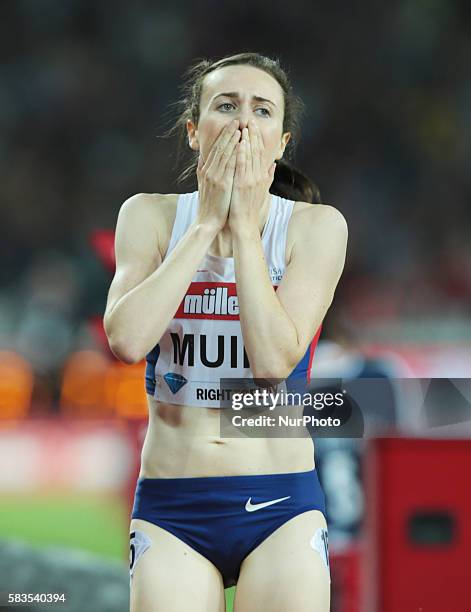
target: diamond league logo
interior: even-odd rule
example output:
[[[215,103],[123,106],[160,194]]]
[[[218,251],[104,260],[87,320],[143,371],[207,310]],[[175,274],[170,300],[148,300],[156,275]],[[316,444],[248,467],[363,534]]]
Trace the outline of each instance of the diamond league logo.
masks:
[[[181,375],[171,372],[167,372],[163,377],[169,388],[172,393],[175,394],[187,383],[187,379]]]

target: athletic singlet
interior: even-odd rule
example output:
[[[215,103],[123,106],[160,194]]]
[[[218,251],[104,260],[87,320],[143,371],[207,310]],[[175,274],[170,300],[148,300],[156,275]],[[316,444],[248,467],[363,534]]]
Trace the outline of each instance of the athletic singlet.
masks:
[[[156,399],[166,403],[215,408],[221,407],[220,379],[245,379],[253,377],[244,347],[240,321],[234,269],[234,259],[206,254],[199,264],[196,272],[176,313],[156,347],[146,357],[146,391]],[[286,236],[294,202],[272,194],[269,215],[262,234],[262,244],[272,284],[276,288],[282,279],[285,269]],[[196,218],[198,206],[198,191],[182,194],[178,198],[176,216],[166,257],[170,254]],[[320,332],[320,327],[304,356],[286,380],[287,387],[290,379],[309,378],[313,356]]]

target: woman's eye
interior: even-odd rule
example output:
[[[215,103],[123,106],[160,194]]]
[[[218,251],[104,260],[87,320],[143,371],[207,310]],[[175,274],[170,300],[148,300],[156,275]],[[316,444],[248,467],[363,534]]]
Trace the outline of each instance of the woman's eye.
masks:
[[[271,112],[266,108],[261,107],[263,108],[259,108],[255,110],[258,111],[263,111],[262,116],[271,116]],[[235,108],[233,104],[228,102],[221,104],[218,108],[218,110],[223,109],[225,110],[224,107],[230,107],[229,109],[230,111],[230,108]]]

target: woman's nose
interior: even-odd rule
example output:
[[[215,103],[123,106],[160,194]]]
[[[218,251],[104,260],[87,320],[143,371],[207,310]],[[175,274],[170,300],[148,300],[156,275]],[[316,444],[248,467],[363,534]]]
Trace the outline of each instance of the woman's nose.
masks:
[[[248,124],[249,120],[250,117],[248,113],[242,111],[239,115],[238,120],[239,118],[239,128],[241,132],[244,127],[248,128]]]

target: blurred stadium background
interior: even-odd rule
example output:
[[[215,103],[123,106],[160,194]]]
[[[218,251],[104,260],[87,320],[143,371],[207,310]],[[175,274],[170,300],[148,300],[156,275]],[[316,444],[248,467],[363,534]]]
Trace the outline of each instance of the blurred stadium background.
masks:
[[[469,486],[470,389],[446,380],[471,379],[471,160],[471,5],[463,0],[400,0],[392,2],[254,2],[250,4],[124,1],[56,0],[13,0],[0,5],[0,186],[1,209],[0,238],[0,592],[68,592],[68,610],[128,610],[128,525],[132,491],[139,467],[139,447],[145,428],[145,402],[142,365],[124,367],[114,361],[103,340],[101,320],[113,266],[112,235],[120,203],[135,192],[190,192],[196,184],[177,184],[173,143],[157,138],[168,127],[169,105],[178,99],[182,73],[196,59],[250,50],[280,57],[307,107],[295,164],[318,183],[325,202],[338,207],[349,221],[350,237],[347,264],[314,361],[313,376],[389,380],[390,397],[375,414],[365,438],[318,439],[316,459],[327,498],[333,577],[333,612],[405,612],[409,610],[460,612],[469,604],[471,570],[463,555],[471,542]],[[398,378],[440,379],[415,404],[408,392],[398,399]],[[409,545],[396,549],[402,526],[391,527],[406,509],[393,506],[398,497],[423,510],[409,521]],[[412,574],[417,565],[436,578],[423,583]],[[389,499],[393,508],[383,531],[379,525]],[[397,563],[408,570],[409,580],[396,581]],[[456,578],[451,594],[447,571]]]

